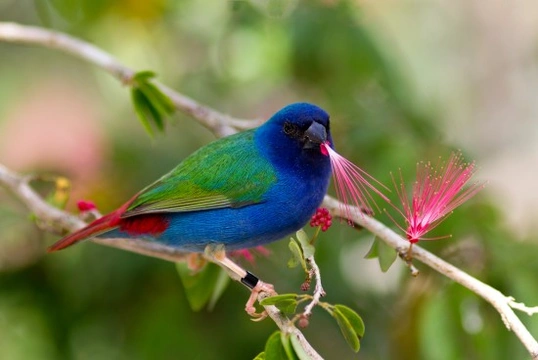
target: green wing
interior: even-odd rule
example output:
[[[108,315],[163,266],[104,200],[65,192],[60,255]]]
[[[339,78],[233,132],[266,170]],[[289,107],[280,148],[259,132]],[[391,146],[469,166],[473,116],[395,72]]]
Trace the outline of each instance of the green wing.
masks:
[[[277,179],[275,171],[269,162],[259,154],[254,139],[254,129],[225,138],[207,145],[191,155],[169,173],[145,189],[136,196],[122,217],[159,212],[178,212],[197,211],[229,207],[239,207],[264,201],[264,194]]]

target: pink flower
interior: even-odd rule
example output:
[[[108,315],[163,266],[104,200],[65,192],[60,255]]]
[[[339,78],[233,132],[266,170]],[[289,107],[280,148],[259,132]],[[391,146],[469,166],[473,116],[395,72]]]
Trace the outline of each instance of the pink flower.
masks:
[[[404,211],[397,209],[406,220],[407,229],[400,227],[406,234],[407,239],[413,244],[421,240],[432,240],[440,238],[424,238],[423,236],[437,226],[457,207],[469,199],[484,187],[485,183],[475,183],[463,190],[463,188],[473,175],[476,168],[474,163],[464,163],[461,153],[452,153],[446,164],[438,163],[435,167],[429,163],[417,163],[417,177],[413,187],[412,197],[410,202],[400,173],[401,182],[399,187],[392,178],[398,195],[403,205]]]
[[[256,246],[256,247],[249,249],[241,249],[235,250],[230,253],[233,257],[237,258],[241,258],[242,257],[249,262],[249,263],[254,264],[255,260],[254,258],[254,254],[258,254],[265,257],[269,256],[271,252],[266,248],[263,246]]]
[[[86,212],[94,210],[98,209],[97,208],[95,204],[93,202],[85,200],[80,200],[77,202],[77,206],[80,212]]]
[[[345,205],[341,209],[344,217],[350,220],[352,215],[348,205],[354,205],[362,210],[362,212],[373,213],[370,202],[376,204],[368,190],[371,190],[380,196],[386,201],[390,203],[390,200],[372,185],[368,180],[369,179],[388,190],[385,186],[367,173],[332,149],[329,142],[326,142],[321,145],[321,152],[325,155],[329,156],[331,164],[335,187],[338,199]]]
[[[310,222],[310,226],[313,227],[321,227],[321,231],[326,232],[332,224],[332,217],[328,210],[325,208],[318,208],[315,213],[312,217]]]

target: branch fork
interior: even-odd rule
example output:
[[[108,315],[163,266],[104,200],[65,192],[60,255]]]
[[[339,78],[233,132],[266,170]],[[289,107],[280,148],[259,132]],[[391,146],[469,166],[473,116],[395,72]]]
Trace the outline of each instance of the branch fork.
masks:
[[[122,64],[109,54],[93,45],[65,34],[37,27],[20,25],[15,23],[0,22],[0,41],[38,45],[59,50],[81,59],[106,71],[123,83],[129,85],[135,71]],[[514,312],[513,308],[532,315],[538,312],[538,307],[528,307],[518,302],[418,246],[413,246],[411,252],[412,258],[421,262],[472,291],[491,304],[499,313],[508,329],[512,331],[526,348],[533,359],[538,359],[538,343]],[[70,233],[86,225],[82,220],[47,204],[29,185],[29,177],[18,175],[0,164],[0,185],[11,191],[38,219]],[[217,136],[224,136],[259,125],[260,120],[246,120],[233,118],[201,104],[190,98],[158,82],[153,83],[172,100],[176,109],[193,117]],[[409,243],[385,225],[370,217],[362,214],[359,208],[346,214],[339,212],[343,205],[328,195],[323,203],[334,216],[342,217],[365,228],[395,249],[407,249]],[[94,238],[93,242],[175,262],[187,259],[187,254],[176,250],[142,241],[131,240],[127,241]],[[286,317],[274,306],[264,306],[268,314],[282,331],[295,337],[300,341],[308,356],[313,359],[321,359],[290,319]],[[308,306],[309,313],[322,294],[321,280],[316,275],[316,287],[312,301]],[[260,301],[269,296],[265,291],[257,294]]]

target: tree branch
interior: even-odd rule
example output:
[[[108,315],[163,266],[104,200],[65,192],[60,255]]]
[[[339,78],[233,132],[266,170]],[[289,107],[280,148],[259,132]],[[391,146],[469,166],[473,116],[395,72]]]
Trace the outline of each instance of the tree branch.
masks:
[[[322,285],[321,278],[321,273],[319,268],[315,260],[315,258],[312,254],[312,256],[308,256],[305,260],[310,267],[310,276],[315,279],[315,284],[312,301],[306,306],[302,315],[307,318],[311,316],[313,308],[319,304],[321,297],[325,296],[325,292]]]
[[[284,315],[276,306],[270,305],[265,305],[264,308],[268,314],[278,326],[283,333],[296,337],[305,352],[309,355],[309,359],[316,360],[321,360],[323,359],[316,351],[306,339],[302,333],[287,316]],[[271,296],[263,291],[258,297],[258,301],[261,301],[266,298]]]
[[[30,186],[29,182],[31,178],[22,176],[12,171],[0,164],[0,185],[12,192],[36,217],[41,223],[49,225],[47,227],[55,229],[62,232],[74,232],[87,224],[79,218],[73,215],[56,208],[49,204]],[[112,239],[101,238],[89,240],[96,243],[129,251],[173,262],[186,261],[189,254],[177,250],[173,248],[156,244],[141,240],[131,239]],[[311,357],[311,359],[323,359],[308,342],[300,330],[296,328],[292,321],[283,314],[274,306],[265,306],[264,308],[282,332],[291,336],[295,336],[304,349]],[[264,293],[259,294],[259,302],[268,295]]]
[[[538,359],[538,343],[514,312],[511,307],[514,303],[513,298],[505,296],[499,291],[471,276],[465,272],[443,260],[431,253],[415,244],[411,250],[412,258],[420,261],[433,269],[467,288],[491,304],[499,313],[504,323],[508,330],[513,331],[529,352],[533,359]],[[409,242],[405,240],[399,235],[385,225],[371,217],[363,214],[360,209],[353,207],[349,207],[351,211],[341,211],[344,205],[332,197],[326,196],[323,203],[334,216],[345,218],[347,212],[351,215],[349,220],[363,227],[371,232],[377,237],[399,252],[409,248]]]
[[[38,45],[59,50],[65,52],[105,70],[124,84],[130,85],[136,71],[122,64],[111,55],[99,48],[89,43],[62,33],[33,26],[28,26],[7,22],[0,22],[0,41]],[[191,116],[219,137],[227,136],[241,130],[252,128],[261,124],[260,120],[237,119],[221,113],[207,106],[203,105],[191,98],[177,92],[154,80],[155,85],[172,100],[177,110]]]
[[[4,166],[0,164],[0,184],[4,187],[12,192],[36,217],[40,221],[62,232],[73,232],[85,226],[86,223],[77,217],[52,206],[43,200],[44,199],[29,186],[30,177],[24,177],[11,171]],[[123,239],[92,239],[93,242],[117,248],[170,261],[180,261],[185,260],[187,254],[170,248],[147,242],[137,240]]]
[[[33,44],[55,49],[71,54],[103,69],[124,83],[129,85],[135,71],[123,65],[110,55],[97,47],[83,41],[61,33],[40,28],[12,23],[0,22],[0,41]],[[483,298],[497,310],[509,330],[513,331],[534,359],[538,359],[538,343],[516,315],[511,307],[522,310],[530,308],[522,306],[492,287],[480,281],[429,252],[415,245],[412,249],[412,256],[440,273],[457,282]],[[82,227],[85,223],[76,217],[53,207],[46,203],[28,184],[28,179],[12,172],[0,164],[0,184],[11,191],[40,219],[54,224],[63,230],[74,231]],[[218,112],[155,81],[159,89],[171,98],[178,110],[191,116],[218,136],[225,136],[258,125],[260,121],[236,119]],[[165,247],[158,247],[142,241],[98,239],[93,241],[104,245],[111,246],[171,261],[184,260],[184,254]],[[349,220],[367,229],[396,250],[408,249],[409,243],[385,225],[372,218],[361,213],[360,209],[353,208]],[[275,308],[268,306],[266,310],[282,331],[299,337],[305,349],[311,349],[313,358],[321,358],[311,347],[297,328]],[[342,204],[327,195],[323,203],[335,216],[344,217],[346,214],[340,211]],[[529,313],[535,311],[531,307]]]

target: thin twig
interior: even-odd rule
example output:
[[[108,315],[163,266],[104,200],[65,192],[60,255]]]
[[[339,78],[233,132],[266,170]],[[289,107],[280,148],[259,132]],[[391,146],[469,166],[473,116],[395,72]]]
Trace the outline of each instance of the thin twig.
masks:
[[[322,286],[321,279],[321,275],[320,270],[315,260],[314,256],[310,256],[306,258],[306,261],[310,266],[313,273],[313,277],[315,278],[315,286],[311,302],[306,306],[302,315],[304,317],[308,318],[311,314],[313,309],[320,301],[321,297],[325,296],[325,292]]]
[[[22,176],[16,173],[11,171],[4,166],[0,164],[0,184],[4,187],[12,192],[42,223],[62,232],[73,232],[85,226],[87,224],[76,216],[63,211],[50,205],[37,193],[33,189],[28,182],[31,178]],[[181,261],[185,259],[187,254],[167,247],[160,246],[156,244],[139,240],[121,239],[93,239],[92,241],[100,244],[118,248],[129,251],[170,261]]]
[[[530,316],[531,316],[538,313],[538,306],[530,307],[526,306],[524,303],[516,302],[514,298],[509,296],[507,299],[509,306],[512,308],[523,312]]]
[[[429,252],[418,246],[414,245],[411,251],[413,259],[418,260],[435,270],[467,288],[481,297],[492,305],[499,313],[507,329],[514,332],[526,348],[533,359],[538,359],[538,343],[514,312],[511,307],[511,300],[499,291],[473,277]],[[380,222],[369,216],[362,214],[358,208],[350,207],[350,220],[358,224],[371,232],[390,246],[395,249],[403,249],[408,247],[409,243],[392,230]],[[323,203],[334,216],[345,216],[341,209],[345,206],[333,198],[326,195]]]
[[[279,327],[282,332],[291,336],[295,336],[298,340],[302,347],[312,360],[319,360],[323,359],[315,350],[311,345],[306,339],[302,333],[294,324],[291,320],[287,317],[276,307],[272,305],[266,305],[264,307],[267,313]],[[258,296],[258,300],[261,301],[265,298],[271,296],[270,294],[263,292]]]
[[[62,51],[88,62],[108,72],[124,84],[130,84],[136,71],[124,65],[108,53],[89,43],[62,33],[37,27],[8,22],[0,22],[0,41],[38,45]],[[177,110],[191,116],[219,137],[230,135],[240,130],[251,128],[260,125],[261,121],[257,120],[238,119],[221,113],[156,81],[153,81],[155,85],[172,100]]]
[[[64,51],[93,64],[110,73],[124,83],[129,83],[135,71],[123,65],[107,53],[93,45],[61,33],[39,28],[11,23],[0,22],[0,41],[35,44]],[[478,280],[418,246],[412,248],[412,256],[442,274],[459,283],[486,300],[498,311],[508,329],[514,332],[534,359],[538,359],[538,343],[515,314],[512,307],[522,311],[523,307],[490,286]],[[256,126],[259,122],[255,120],[244,120],[232,118],[206,106],[159,83],[155,82],[160,89],[171,98],[178,110],[190,115],[218,136],[225,136],[247,128]],[[75,217],[50,206],[19,176],[0,165],[0,183],[13,192],[39,219],[50,221],[59,225],[66,230],[73,231],[83,226],[83,222]],[[395,249],[405,248],[408,244],[404,239],[383,224],[372,218],[361,213],[359,208],[349,214],[349,220],[367,229]],[[174,259],[180,254],[173,253],[164,255],[160,252],[165,249],[155,249],[141,248],[139,244],[129,240],[129,246],[119,246],[120,241],[114,240],[113,242],[102,239],[100,243],[169,260]],[[268,306],[266,309],[280,329],[299,337],[304,340],[304,346],[311,348],[300,332],[275,308]],[[338,210],[341,204],[335,199],[327,196],[323,203],[336,216],[345,216]],[[321,358],[312,348],[312,358]],[[534,308],[528,308],[534,314]]]
[[[14,172],[0,164],[0,185],[12,192],[40,221],[46,224],[50,224],[56,230],[73,232],[83,227],[86,224],[80,218],[56,208],[49,204],[37,193],[33,189],[29,184],[30,177],[25,177]],[[171,247],[163,246],[153,243],[141,240],[133,239],[112,239],[100,238],[89,240],[96,243],[121,249],[173,262],[186,261],[189,254],[177,250]],[[295,336],[303,348],[311,357],[311,359],[322,359],[320,355],[316,352],[308,342],[300,330],[296,328],[292,322],[274,306],[265,306],[266,312],[274,321],[281,331],[291,336]],[[268,295],[262,291],[259,296],[260,301]]]

